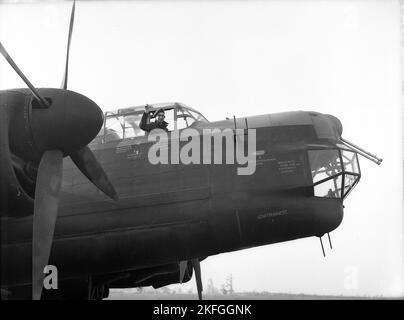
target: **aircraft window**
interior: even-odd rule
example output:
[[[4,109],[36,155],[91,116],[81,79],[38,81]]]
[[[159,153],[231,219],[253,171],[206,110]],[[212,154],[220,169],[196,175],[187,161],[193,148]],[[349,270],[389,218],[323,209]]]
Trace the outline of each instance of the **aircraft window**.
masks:
[[[345,150],[341,150],[342,159],[344,164],[344,170],[347,172],[355,173],[360,174],[358,160],[357,158],[357,154],[353,152]]]
[[[105,117],[105,124],[94,140],[97,143],[101,142],[105,143],[111,141],[137,137],[146,135],[145,131],[140,129],[140,122],[143,114],[143,110],[131,108],[133,109],[126,109],[118,110],[117,113],[111,112],[106,112]],[[170,131],[174,131],[175,127],[178,129],[183,129],[190,126],[197,121],[209,122],[198,112],[176,104],[175,106],[169,105],[164,106],[165,116],[165,120],[168,124],[167,129]],[[155,105],[155,109],[158,109],[163,106]],[[152,123],[156,119],[151,119]]]
[[[314,186],[314,195],[318,197],[337,198],[341,198],[342,179],[342,175],[338,175],[330,179],[318,184]]]
[[[359,176],[357,176],[349,174],[345,174],[344,189],[344,197],[346,197],[350,192],[359,180]]]
[[[311,150],[308,152],[312,175],[314,183],[328,178],[341,172],[342,172],[340,158],[338,150]]]
[[[177,130],[179,130],[183,129],[187,127],[187,125],[184,118],[182,117],[177,117]]]
[[[111,116],[106,118],[104,142],[107,142],[122,139],[123,137],[123,117],[121,116]]]
[[[191,110],[187,110],[193,117],[196,121],[202,121],[207,122],[206,118],[205,118],[199,113]]]
[[[143,131],[140,127],[140,123],[143,113],[140,113],[136,114],[126,115],[124,119],[124,129],[125,127],[124,134],[124,138],[131,138],[145,135],[145,131]]]
[[[189,110],[183,109],[184,108],[179,108],[177,112],[177,128],[178,130],[186,128],[190,126],[191,124],[195,122],[195,117],[190,114]]]
[[[309,150],[308,153],[311,169],[315,196],[333,198],[345,198],[357,183],[360,178],[360,170],[356,152],[344,150]]]
[[[169,131],[173,131],[174,129],[175,122],[174,117],[174,109],[166,109],[165,112],[165,120],[168,124],[167,128]]]

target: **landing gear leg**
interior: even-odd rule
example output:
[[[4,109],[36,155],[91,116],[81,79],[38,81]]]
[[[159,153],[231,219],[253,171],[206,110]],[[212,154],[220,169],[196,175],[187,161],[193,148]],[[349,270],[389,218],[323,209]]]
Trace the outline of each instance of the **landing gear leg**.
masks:
[[[109,293],[109,287],[104,284],[100,283],[98,284],[94,283],[94,280],[92,276],[89,276],[88,283],[88,297],[87,295],[88,300],[101,300],[104,298],[108,297]]]

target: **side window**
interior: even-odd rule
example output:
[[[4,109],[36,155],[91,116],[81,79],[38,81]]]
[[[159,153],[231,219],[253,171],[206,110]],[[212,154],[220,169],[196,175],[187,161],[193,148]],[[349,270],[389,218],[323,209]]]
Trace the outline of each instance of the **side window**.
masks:
[[[123,137],[123,121],[122,116],[109,116],[111,117],[107,117],[105,127],[104,143],[108,142],[122,139]]]
[[[360,170],[356,152],[344,150],[309,150],[308,153],[312,174],[314,191],[314,195],[318,197],[337,198],[345,198],[356,185],[360,178]]]
[[[168,124],[168,127],[167,127],[169,131],[174,131],[175,124],[174,117],[174,109],[169,109],[171,110],[165,110],[165,120]]]
[[[338,198],[342,198],[342,167],[339,152],[338,150],[310,150],[308,152],[314,186],[314,195],[317,197]]]
[[[140,128],[140,123],[142,115],[143,114],[131,114],[133,115],[129,115],[125,116],[124,121],[124,138],[131,138],[145,135],[145,132],[141,129]]]
[[[178,116],[177,119],[177,129],[180,130],[186,128],[187,126],[186,122],[184,117]]]
[[[196,121],[206,121],[206,119],[204,119],[202,115],[195,112],[191,110],[188,110],[188,112],[192,115],[195,120],[196,118]]]
[[[177,112],[177,129],[180,130],[188,127],[193,123],[195,122],[195,119],[188,111],[181,108],[179,108]]]
[[[344,197],[348,195],[350,192],[356,185],[359,181],[360,177],[360,170],[357,155],[355,152],[353,152],[345,150],[341,150],[342,159],[344,167],[345,176],[344,183]]]
[[[309,159],[311,167],[312,175],[314,183],[328,178],[341,172],[342,168],[339,154],[338,150],[312,150],[308,151]]]
[[[342,183],[342,175],[337,175],[328,180],[325,181],[314,186],[314,195],[317,197],[338,198],[342,198],[342,191],[341,187]]]

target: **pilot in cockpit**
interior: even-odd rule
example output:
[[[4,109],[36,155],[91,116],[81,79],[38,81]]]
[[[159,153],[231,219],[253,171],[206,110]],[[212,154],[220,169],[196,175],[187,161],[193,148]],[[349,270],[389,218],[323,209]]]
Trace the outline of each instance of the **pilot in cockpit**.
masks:
[[[148,105],[145,106],[145,111],[142,117],[140,124],[140,128],[145,131],[149,132],[154,129],[160,129],[164,130],[168,132],[168,127],[167,129],[168,123],[164,120],[165,118],[165,114],[164,109],[160,109],[155,112],[153,116],[153,118],[157,118],[154,122],[150,122],[151,114],[151,107]]]

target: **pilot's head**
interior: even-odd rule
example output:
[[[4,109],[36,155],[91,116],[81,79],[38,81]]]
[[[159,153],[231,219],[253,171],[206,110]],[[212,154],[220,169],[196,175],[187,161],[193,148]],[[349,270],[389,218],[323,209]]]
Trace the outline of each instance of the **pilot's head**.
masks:
[[[164,109],[160,109],[156,112],[155,116],[156,118],[156,122],[161,123],[163,122],[165,118],[165,114]]]

